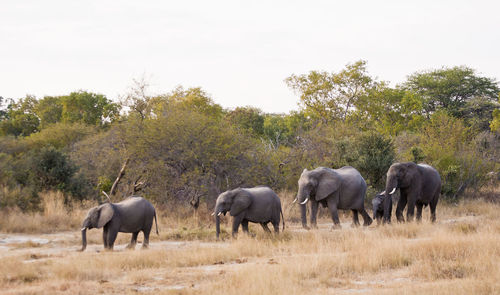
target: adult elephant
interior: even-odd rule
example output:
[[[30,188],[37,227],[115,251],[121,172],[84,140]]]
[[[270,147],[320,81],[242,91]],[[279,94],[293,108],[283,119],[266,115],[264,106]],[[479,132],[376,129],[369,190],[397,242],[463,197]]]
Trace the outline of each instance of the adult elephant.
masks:
[[[435,223],[436,217],[436,207],[438,202],[441,189],[441,179],[437,170],[429,165],[423,164],[416,164],[413,162],[408,162],[404,163],[398,163],[392,164],[387,173],[386,186],[386,190],[381,194],[384,194],[384,222],[390,223],[389,199],[396,189],[400,189],[400,198],[397,205],[396,212],[396,217],[399,222],[404,222],[403,211],[406,205],[408,205],[407,212],[407,221],[411,221],[413,218],[415,206],[417,207],[416,219],[420,222],[422,214],[422,207],[429,205],[431,216],[431,221]]]
[[[340,227],[340,223],[338,215],[338,209],[352,210],[353,214],[353,226],[359,226],[358,213],[361,213],[364,220],[364,226],[370,225],[372,220],[364,208],[364,202],[367,186],[365,181],[361,175],[355,168],[349,166],[345,166],[339,169],[333,169],[320,167],[310,171],[304,169],[298,181],[298,192],[297,197],[293,202],[299,201],[301,205],[301,214],[302,226],[307,229],[306,212],[305,204],[310,200],[311,213],[310,220],[311,226],[316,227],[316,221],[319,203],[329,208],[333,222],[335,227]]]
[[[144,236],[143,248],[147,248],[149,244],[149,237],[154,217],[156,224],[156,232],[158,235],[158,229],[155,209],[151,203],[142,197],[136,196],[132,196],[118,203],[105,203],[99,206],[90,209],[82,225],[82,247],[81,251],[85,250],[87,245],[86,236],[87,229],[98,228],[103,228],[103,241],[105,249],[112,250],[117,236],[118,232],[128,233],[132,233],[132,238],[127,248],[135,248],[139,232],[142,231]]]
[[[231,216],[233,216],[232,233],[233,237],[236,237],[240,223],[244,232],[248,233],[248,222],[259,223],[265,231],[270,232],[270,230],[266,225],[271,222],[276,233],[279,233],[280,213],[282,218],[283,216],[280,199],[273,190],[268,187],[261,186],[252,188],[239,188],[227,191],[219,195],[216,201],[215,209],[212,215],[215,215],[216,227],[216,237],[219,238],[220,232],[220,215],[229,211]],[[285,222],[283,217],[283,230],[285,227]]]

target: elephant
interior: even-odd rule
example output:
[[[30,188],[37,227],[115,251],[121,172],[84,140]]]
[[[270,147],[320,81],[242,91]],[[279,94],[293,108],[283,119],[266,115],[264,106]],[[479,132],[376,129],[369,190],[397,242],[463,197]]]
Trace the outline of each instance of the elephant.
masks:
[[[373,220],[376,220],[378,225],[381,223],[382,219],[384,216],[384,205],[383,203],[385,199],[385,193],[383,192],[378,194],[372,199],[373,213]],[[389,203],[389,219],[390,219],[392,211],[392,197],[386,198]]]
[[[436,207],[439,199],[441,188],[441,177],[436,169],[426,164],[417,164],[413,162],[405,162],[401,163],[395,163],[391,165],[387,173],[386,186],[386,190],[380,194],[385,194],[384,201],[384,223],[390,223],[389,202],[386,202],[399,187],[400,193],[400,197],[396,209],[396,215],[398,222],[404,222],[403,210],[408,203],[407,214],[407,221],[413,221],[414,209],[416,205],[417,209],[416,218],[420,222],[422,214],[422,207],[429,205],[431,216],[431,221],[435,223],[436,217]]]
[[[316,221],[319,202],[324,207],[328,207],[335,227],[340,227],[340,223],[337,209],[352,210],[353,214],[353,226],[359,226],[358,213],[361,213],[364,220],[364,226],[368,226],[373,222],[364,207],[364,202],[367,186],[365,181],[359,172],[354,168],[350,166],[345,166],[338,169],[332,169],[323,167],[319,167],[310,171],[304,169],[298,181],[298,191],[296,199],[293,202],[299,201],[301,208],[301,219],[303,228],[308,229],[306,218],[306,203],[310,201],[311,212],[310,221],[312,227],[317,227]]]
[[[149,237],[154,217],[156,224],[156,232],[158,235],[158,228],[155,208],[149,201],[139,196],[131,196],[118,203],[114,203],[108,202],[90,209],[86,217],[83,222],[81,230],[82,234],[82,247],[80,251],[84,251],[87,245],[86,236],[87,229],[98,228],[103,228],[103,241],[105,250],[113,250],[114,243],[117,236],[118,232],[132,233],[132,239],[126,248],[134,249],[137,241],[137,236],[141,230],[144,236],[143,248],[147,248],[149,244]]]
[[[271,221],[275,232],[279,234],[280,213],[283,220],[283,231],[285,228],[285,222],[283,216],[280,199],[277,195],[270,187],[263,186],[251,188],[238,188],[221,193],[218,197],[216,201],[214,212],[211,214],[215,216],[216,228],[216,236],[219,240],[220,230],[220,215],[225,214],[229,211],[231,216],[233,216],[232,231],[232,236],[236,238],[238,230],[240,223],[244,232],[248,234],[248,222],[259,223],[266,232],[271,232],[267,225]]]

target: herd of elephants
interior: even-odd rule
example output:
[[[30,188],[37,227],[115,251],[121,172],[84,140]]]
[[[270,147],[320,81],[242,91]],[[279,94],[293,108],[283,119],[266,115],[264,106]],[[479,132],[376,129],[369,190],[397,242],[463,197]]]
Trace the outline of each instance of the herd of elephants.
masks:
[[[337,169],[321,167],[311,170],[304,169],[298,181],[298,192],[295,201],[300,203],[302,227],[308,229],[306,218],[306,203],[310,202],[310,225],[315,228],[319,203],[329,209],[335,227],[340,227],[338,209],[352,210],[353,226],[359,226],[358,213],[362,214],[364,227],[372,224],[372,219],[365,210],[364,203],[367,187],[365,180],[355,168],[347,166]],[[391,223],[392,196],[399,188],[400,194],[396,212],[398,222],[404,222],[403,211],[407,205],[407,221],[413,220],[415,205],[417,209],[416,216],[417,221],[421,220],[423,206],[429,205],[432,223],[436,218],[436,209],[441,189],[441,179],[438,171],[429,165],[407,162],[392,164],[387,173],[385,190],[373,197],[373,218],[378,222]],[[82,252],[86,247],[86,229],[103,228],[103,241],[105,249],[112,250],[118,232],[133,233],[127,248],[135,248],[138,234],[142,231],[144,235],[143,247],[148,247],[150,233],[156,214],[155,209],[150,202],[140,196],[132,196],[118,203],[108,202],[90,209],[82,225]],[[237,234],[240,223],[244,232],[248,233],[248,222],[259,223],[265,231],[270,232],[267,223],[272,223],[275,233],[279,232],[280,220],[283,220],[283,230],[285,226],[280,199],[270,187],[259,186],[252,188],[238,188],[221,193],[217,199],[214,211],[217,239],[220,233],[220,215],[229,212],[233,216],[232,231],[233,237]],[[156,233],[158,228],[156,223]]]

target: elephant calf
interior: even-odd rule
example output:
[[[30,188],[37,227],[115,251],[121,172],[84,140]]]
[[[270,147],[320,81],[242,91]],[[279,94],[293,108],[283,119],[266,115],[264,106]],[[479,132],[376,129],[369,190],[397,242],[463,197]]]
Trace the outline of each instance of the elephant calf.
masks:
[[[136,196],[132,196],[118,203],[105,203],[99,206],[90,209],[86,217],[83,222],[82,229],[82,247],[81,251],[85,250],[87,245],[86,236],[86,230],[94,228],[103,228],[103,238],[104,248],[112,250],[118,232],[132,233],[132,238],[127,248],[134,248],[136,244],[139,232],[142,231],[144,236],[143,248],[147,248],[149,244],[149,237],[154,217],[156,224],[156,232],[158,235],[158,229],[155,209],[151,203],[142,197]]]
[[[390,196],[386,199],[385,196],[384,192],[378,194],[374,197],[372,201],[373,211],[373,219],[376,220],[378,225],[382,222],[382,218],[384,217],[384,200],[388,201],[387,207],[389,211],[388,214],[389,221],[390,220],[392,211],[392,197]]]
[[[267,225],[270,221],[273,225],[275,232],[279,233],[280,213],[283,220],[283,231],[285,226],[280,199],[272,189],[263,186],[252,188],[239,188],[225,192],[219,195],[216,202],[214,213],[216,221],[216,235],[219,239],[220,229],[220,215],[225,214],[228,210],[233,217],[232,234],[234,238],[237,234],[240,223],[244,232],[248,233],[248,222],[260,223],[265,231],[271,232]]]

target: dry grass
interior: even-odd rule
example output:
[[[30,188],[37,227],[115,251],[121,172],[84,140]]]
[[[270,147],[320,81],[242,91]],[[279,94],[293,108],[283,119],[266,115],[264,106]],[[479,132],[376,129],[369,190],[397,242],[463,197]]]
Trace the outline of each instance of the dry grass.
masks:
[[[278,236],[264,234],[260,226],[251,225],[251,230],[256,234],[255,238],[240,234],[237,240],[227,239],[222,242],[213,242],[214,230],[209,217],[191,216],[183,221],[178,217],[161,215],[161,236],[152,235],[151,250],[121,251],[122,245],[128,241],[130,235],[120,234],[118,251],[97,253],[95,249],[102,249],[100,231],[89,231],[89,249],[84,253],[74,252],[80,242],[76,234],[63,243],[74,247],[68,250],[55,243],[40,246],[25,244],[18,248],[12,248],[6,252],[0,249],[0,255],[4,255],[0,269],[0,293],[11,294],[151,294],[333,294],[496,294],[500,293],[500,220],[498,213],[500,205],[482,201],[468,201],[455,205],[440,204],[438,208],[438,221],[435,225],[428,222],[429,214],[426,210],[423,223],[393,224],[389,226],[362,228],[351,228],[349,216],[341,219],[348,224],[339,230],[329,230],[330,219],[322,218],[319,230],[303,231],[297,223],[288,221],[286,232]],[[285,209],[290,199],[288,195],[283,203]],[[182,241],[178,242],[164,242],[169,239]],[[230,225],[226,223],[224,227],[227,233]]]

